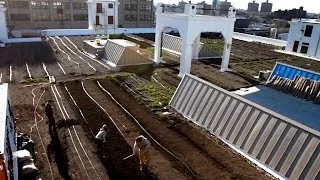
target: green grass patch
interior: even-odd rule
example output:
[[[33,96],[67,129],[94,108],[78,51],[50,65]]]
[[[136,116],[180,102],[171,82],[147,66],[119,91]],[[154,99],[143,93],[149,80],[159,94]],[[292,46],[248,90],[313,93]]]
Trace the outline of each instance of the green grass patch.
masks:
[[[30,78],[22,80],[20,83],[23,84],[32,84],[43,83],[47,83],[49,82],[49,78],[47,77],[38,77],[36,78],[31,78],[30,80]]]
[[[112,39],[122,39],[121,34],[113,34],[109,35],[109,38]]]
[[[151,103],[150,102],[149,106],[154,107],[162,107],[167,105],[171,99],[175,91],[175,89],[167,87],[163,88],[163,87],[153,82],[149,82],[145,84],[140,84],[136,86],[136,90],[142,93],[147,95],[150,99]]]
[[[220,55],[224,54],[223,53],[224,47],[224,40],[222,39],[201,39],[201,40],[204,44],[205,47],[219,54]]]
[[[122,73],[111,74],[106,76],[107,79],[112,79],[116,80],[118,78],[125,78],[131,75],[134,75],[132,73],[120,72]]]
[[[165,58],[169,58],[173,56],[167,51],[165,50],[162,50],[162,57]],[[149,47],[144,50],[148,51],[150,54],[154,54],[154,47]]]

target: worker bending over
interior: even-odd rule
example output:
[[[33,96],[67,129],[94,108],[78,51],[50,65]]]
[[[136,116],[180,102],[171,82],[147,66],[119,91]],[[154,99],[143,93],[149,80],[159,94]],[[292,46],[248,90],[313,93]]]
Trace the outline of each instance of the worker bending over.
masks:
[[[107,129],[107,125],[105,124],[104,124],[95,137],[98,151],[100,155],[101,154],[102,155],[101,153],[103,152],[103,143],[106,142]]]
[[[140,166],[140,170],[142,171],[143,166],[148,166],[148,165],[150,161],[150,156],[149,151],[151,147],[151,144],[149,140],[142,135],[136,137],[133,149],[133,153],[134,155],[138,155],[139,152]]]

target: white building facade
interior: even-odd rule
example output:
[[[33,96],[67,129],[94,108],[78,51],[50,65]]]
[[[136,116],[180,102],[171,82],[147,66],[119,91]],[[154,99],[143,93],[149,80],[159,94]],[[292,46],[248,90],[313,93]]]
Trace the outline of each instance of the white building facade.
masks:
[[[18,165],[17,158],[15,154],[17,150],[16,138],[16,134],[13,114],[11,110],[9,96],[8,88],[8,84],[6,83],[1,85],[0,86],[0,179],[3,180],[18,180]]]
[[[290,29],[287,41],[286,49],[285,50],[287,51],[300,53],[308,55],[313,57],[320,58],[320,21],[316,19],[301,19],[297,20],[292,20],[290,23]]]
[[[107,30],[113,29],[114,30],[118,28],[118,7],[119,5],[118,0],[89,0],[87,1],[88,7],[88,16],[89,28],[87,29],[91,29],[96,30],[97,35],[98,34],[106,34]]]

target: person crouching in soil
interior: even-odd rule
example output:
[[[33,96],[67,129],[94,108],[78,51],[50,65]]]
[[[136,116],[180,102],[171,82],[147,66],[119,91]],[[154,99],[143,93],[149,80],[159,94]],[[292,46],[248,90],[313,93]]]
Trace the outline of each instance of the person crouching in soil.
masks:
[[[137,137],[136,137],[133,149],[133,153],[134,155],[138,155],[139,153],[140,165],[140,171],[144,170],[143,169],[143,167],[147,167],[149,164],[151,159],[150,156],[149,151],[151,147],[151,144],[149,140],[142,135],[141,135]]]
[[[98,152],[100,155],[104,155],[102,154],[103,152],[103,143],[107,142],[106,141],[107,131],[108,131],[107,126],[105,123],[96,135],[95,138],[97,146]]]

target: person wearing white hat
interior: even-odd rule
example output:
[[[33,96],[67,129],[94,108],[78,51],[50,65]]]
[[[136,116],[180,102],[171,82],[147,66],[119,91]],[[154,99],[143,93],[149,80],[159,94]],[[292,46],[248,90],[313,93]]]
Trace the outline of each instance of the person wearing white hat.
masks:
[[[149,140],[142,135],[136,137],[133,149],[133,155],[138,155],[139,153],[140,165],[140,169],[142,172],[142,168],[145,166],[148,166],[149,163],[151,158],[150,157],[149,151],[151,147],[151,144]]]
[[[104,152],[103,151],[103,143],[107,142],[106,141],[107,131],[108,131],[107,126],[105,123],[96,135],[95,137],[98,151],[100,153]]]

